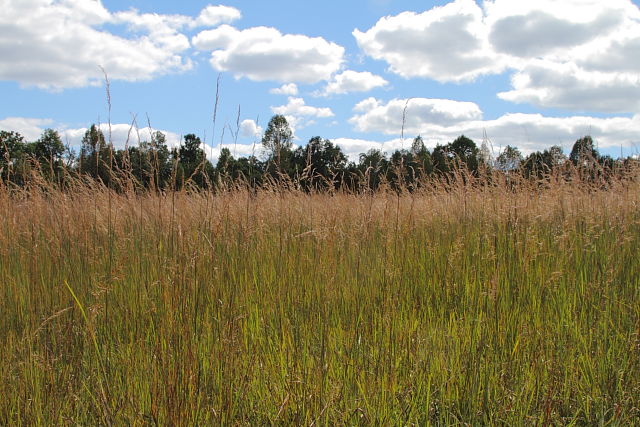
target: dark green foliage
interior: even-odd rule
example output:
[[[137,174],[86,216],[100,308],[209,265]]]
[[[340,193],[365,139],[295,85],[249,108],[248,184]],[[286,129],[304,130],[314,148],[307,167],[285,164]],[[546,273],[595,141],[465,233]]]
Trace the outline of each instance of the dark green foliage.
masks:
[[[108,185],[111,177],[110,172],[113,166],[113,148],[107,145],[103,132],[93,123],[90,128],[86,131],[82,141],[79,160],[79,172],[90,176],[95,179],[99,179],[104,183]]]
[[[33,153],[36,159],[42,163],[54,164],[60,161],[65,150],[65,148],[57,131],[50,129],[46,129],[38,140],[33,145]]]
[[[20,135],[14,132],[0,131],[0,180],[23,186],[33,169],[39,170],[41,177],[62,184],[65,176],[81,175],[90,177],[117,191],[127,188],[162,190],[173,188],[229,188],[235,184],[248,185],[253,189],[266,184],[289,184],[307,191],[342,189],[353,191],[377,190],[381,187],[413,191],[422,186],[434,184],[431,178],[450,180],[452,173],[466,171],[477,178],[481,166],[483,171],[510,174],[517,170],[526,178],[539,180],[557,176],[570,181],[576,171],[584,181],[605,185],[616,172],[625,168],[629,160],[616,160],[598,153],[590,135],[576,140],[568,161],[559,145],[524,157],[516,147],[508,145],[492,164],[487,147],[482,153],[472,140],[463,135],[444,145],[438,144],[430,153],[420,135],[414,138],[409,149],[397,150],[389,154],[375,148],[360,154],[357,162],[350,162],[339,146],[319,136],[312,137],[305,145],[293,148],[293,135],[285,116],[275,114],[270,121],[261,141],[267,155],[261,160],[255,155],[236,158],[229,148],[222,148],[215,168],[209,161],[202,140],[194,134],[186,134],[180,147],[169,149],[164,133],[153,132],[149,141],[142,141],[136,146],[117,150],[107,142],[103,132],[94,124],[85,133],[78,157],[65,147],[56,131],[48,128],[37,141],[29,143]]]
[[[362,180],[361,184],[365,189],[372,190],[377,189],[385,178],[389,163],[384,153],[378,149],[371,149],[365,153],[360,154],[358,168],[362,176]]]
[[[317,136],[310,139],[306,146],[298,147],[293,154],[293,162],[296,174],[300,179],[302,186],[306,189],[320,189],[335,188],[339,186],[341,181],[341,175],[347,163],[347,157],[338,146],[330,141]]]
[[[215,168],[216,183],[229,186],[235,183],[249,184],[252,188],[262,183],[264,171],[264,163],[259,161],[255,156],[243,157],[235,159],[230,150],[225,147],[221,151],[217,164]]]
[[[57,131],[50,129],[46,129],[38,140],[32,143],[27,145],[26,150],[37,162],[40,167],[42,175],[46,178],[55,182],[59,181],[61,177],[63,166],[63,156],[65,148]]]
[[[166,138],[164,134],[160,132],[153,132],[151,135],[151,141],[144,141],[140,143],[138,147],[129,147],[126,151],[122,150],[117,152],[117,163],[124,170],[128,170],[136,180],[138,184],[146,188],[164,189],[169,187],[171,182],[174,161],[166,144]]]
[[[562,165],[566,161],[566,157],[563,152],[562,148],[559,146],[553,146],[542,152],[535,152],[530,154],[523,162],[523,167],[525,176],[539,179],[544,177]]]
[[[599,158],[599,154],[594,145],[593,140],[591,136],[585,136],[585,137],[578,139],[574,144],[571,152],[569,156],[570,161],[575,165],[579,166],[584,165],[591,163],[598,162]]]
[[[178,185],[183,186],[187,183],[192,183],[199,187],[204,187],[210,182],[213,175],[213,167],[206,157],[206,154],[202,147],[202,141],[194,134],[188,134],[184,136],[182,145],[178,151],[178,158],[177,181]]]
[[[26,144],[22,135],[16,132],[0,131],[0,180],[22,184],[26,164]]]
[[[436,146],[432,155],[434,166],[439,172],[446,173],[456,169],[460,166],[466,167],[472,173],[477,173],[479,164],[479,150],[475,143],[470,139],[463,135],[452,142],[444,146],[440,145]]]

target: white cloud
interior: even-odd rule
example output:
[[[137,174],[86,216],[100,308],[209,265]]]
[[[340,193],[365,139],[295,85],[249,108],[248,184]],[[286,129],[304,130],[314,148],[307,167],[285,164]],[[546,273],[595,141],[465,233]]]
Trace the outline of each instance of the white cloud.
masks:
[[[347,70],[334,76],[324,90],[324,95],[337,94],[343,94],[353,92],[366,92],[378,87],[386,86],[388,83],[385,79],[380,76],[368,72],[358,72],[350,70]]]
[[[18,132],[25,137],[27,141],[36,141],[47,127],[58,131],[64,143],[76,148],[80,147],[83,136],[91,124],[81,128],[68,127],[51,119],[16,117],[9,117],[4,119],[0,120],[0,129],[5,130]],[[136,146],[140,142],[150,140],[150,132],[154,132],[159,131],[165,134],[167,145],[170,148],[180,146],[180,135],[169,131],[146,127],[137,129],[132,128],[131,124],[119,123],[115,123],[111,125],[111,139],[116,149],[121,149],[127,146]],[[104,123],[97,126],[104,134],[107,140],[109,140],[109,125]]]
[[[285,84],[278,88],[274,88],[269,91],[271,94],[282,95],[290,95],[294,96],[298,94],[298,88],[296,84],[294,83],[288,83],[290,84]]]
[[[189,48],[190,44],[188,38],[177,31],[192,20],[190,18],[182,15],[161,15],[153,13],[147,13],[141,14],[137,11],[133,9],[128,11],[114,13],[109,22],[116,24],[122,24],[127,25],[130,31],[146,33],[155,43],[172,52],[181,52]]]
[[[202,31],[192,38],[192,43],[195,48],[202,50],[209,50],[226,49],[232,44],[233,40],[237,35],[239,31],[230,25],[222,25],[214,29]]]
[[[200,13],[196,20],[189,24],[191,28],[201,26],[212,27],[222,23],[228,23],[241,18],[241,12],[237,9],[232,7],[221,5],[216,6],[212,5],[207,5]]]
[[[637,74],[640,69],[640,25],[634,28],[629,30],[626,34],[611,41],[607,44],[602,43],[600,46],[591,46],[591,53],[583,52],[576,58],[576,63],[581,67],[589,71],[597,71],[611,73],[628,73]]]
[[[238,30],[226,24],[218,28],[201,32],[193,38],[193,45],[202,50],[212,50],[210,63],[215,70],[233,73],[236,78],[244,77],[257,81],[279,81],[285,83],[297,82],[312,83],[329,79],[331,75],[339,69],[343,62],[344,48],[320,37],[308,37],[304,35],[281,34],[277,29],[268,27],[255,27],[243,30]]]
[[[540,114],[506,114],[494,120],[483,120],[481,111],[473,103],[465,108],[462,104],[456,108],[456,101],[430,100],[419,100],[417,108],[411,108],[415,99],[410,102],[406,115],[405,142],[397,139],[407,147],[411,138],[421,134],[427,146],[432,147],[437,143],[448,143],[463,134],[475,140],[479,146],[486,131],[489,136],[495,149],[508,145],[517,146],[525,153],[544,149],[554,145],[560,145],[569,151],[576,139],[586,135],[592,135],[601,148],[631,147],[640,144],[640,114],[630,117],[601,118],[586,116],[556,117],[547,117]],[[385,104],[373,98],[369,98],[356,105],[354,111],[361,113],[353,116],[350,120],[357,130],[365,132],[378,132],[389,135],[399,135],[402,127],[402,111],[406,100],[393,100]],[[366,151],[364,140],[345,140],[356,145],[358,150]],[[432,113],[435,106],[441,107],[437,114]],[[448,115],[457,110],[458,116]],[[369,147],[377,148],[376,144]]]
[[[49,119],[25,118],[21,117],[8,117],[0,121],[0,130],[12,131],[20,133],[28,141],[33,141],[38,139],[41,135],[43,131],[47,126],[51,126],[53,124],[53,120]]]
[[[315,107],[306,105],[304,99],[295,97],[289,97],[286,105],[271,107],[272,112],[275,114],[283,115],[286,119],[295,136],[296,131],[316,123],[315,118],[324,118],[333,117],[334,115],[333,111],[327,107]]]
[[[483,114],[476,103],[455,101],[442,99],[414,98],[408,99],[394,99],[385,104],[373,98],[369,98],[360,102],[354,107],[354,111],[361,113],[353,116],[349,121],[355,126],[356,130],[363,132],[381,132],[387,134],[400,134],[404,126],[405,134],[419,134],[422,128],[436,126],[443,127],[450,126],[467,121],[481,119]]]
[[[518,57],[533,58],[543,55],[555,54],[564,55],[567,50],[606,36],[622,23],[625,11],[618,6],[627,3],[616,0],[609,2],[586,0],[568,0],[560,2],[553,0],[539,0],[535,2],[527,2],[508,0],[485,1],[485,8],[487,15],[487,24],[490,29],[490,41],[497,51]]]
[[[235,144],[224,144],[213,147],[207,146],[206,150],[207,158],[215,165],[220,155],[222,149],[226,148],[230,150],[232,156],[236,158],[254,156],[261,156],[264,151],[260,143],[259,142],[255,144],[243,144],[239,143]]]
[[[483,10],[472,0],[456,0],[444,6],[437,7],[419,14],[412,12],[405,12],[395,16],[382,18],[369,30],[362,32],[357,29],[352,32],[359,46],[368,56],[388,62],[391,71],[405,78],[416,77],[424,77],[443,82],[453,82],[470,81],[481,75],[501,72],[505,68],[501,58],[494,53],[488,42],[488,30],[483,21]]]
[[[72,0],[24,0],[18,1],[0,0],[0,29],[0,79],[16,81],[22,85],[57,90],[66,88],[100,84],[103,78],[99,66],[103,66],[112,80],[116,79],[130,81],[147,80],[163,74],[181,72],[192,67],[191,60],[183,54],[189,46],[188,39],[176,30],[187,22],[187,17],[146,14],[140,14],[134,10],[113,14],[104,7],[100,1]],[[116,35],[105,28],[105,24],[125,25],[136,34],[125,36]]]
[[[463,133],[479,142],[482,141],[483,132],[486,131],[496,149],[508,145],[517,146],[525,153],[544,149],[554,145],[560,145],[568,152],[577,139],[585,135],[591,135],[601,148],[615,148],[623,146],[629,147],[634,146],[640,142],[640,116],[635,116],[631,118],[620,117],[614,118],[599,118],[584,116],[560,117],[546,117],[540,114],[507,114],[495,120],[468,122],[455,128],[445,130],[441,136],[451,138]]]
[[[576,140],[586,135],[591,135],[600,149],[617,149],[621,147],[640,147],[640,115],[629,118],[622,117],[605,119],[585,116],[563,117],[565,118],[548,117],[538,114],[507,114],[494,120],[481,120],[465,122],[446,127],[426,125],[420,131],[410,136],[406,135],[404,140],[396,138],[380,142],[366,139],[342,138],[332,139],[353,161],[357,161],[358,155],[372,149],[378,149],[389,154],[398,149],[409,149],[414,136],[420,134],[428,148],[432,149],[437,144],[446,144],[463,134],[475,141],[478,146],[482,143],[484,133],[488,135],[495,156],[507,145],[516,146],[526,155],[532,152],[546,149],[554,145],[559,145],[568,154]]]
[[[276,114],[298,116],[311,116],[321,118],[333,117],[335,115],[329,107],[315,107],[306,105],[303,98],[289,97],[286,105],[275,107],[271,107],[272,112]]]
[[[522,2],[509,0],[485,1],[486,21],[491,33],[490,39],[495,49],[512,57],[511,66],[516,70],[512,76],[512,90],[497,94],[502,99],[519,103],[528,103],[541,107],[561,108],[576,111],[617,112],[640,112],[639,90],[640,76],[640,9],[628,0],[612,0],[605,2],[597,0],[582,0]]]
[[[16,81],[23,85],[53,90],[102,84],[103,76],[100,66],[104,67],[111,80],[139,81],[151,79],[161,75],[181,72],[192,68],[192,62],[185,52],[190,48],[190,41],[180,30],[186,27],[213,26],[223,22],[230,22],[242,16],[237,9],[226,6],[206,6],[197,18],[181,15],[167,15],[152,13],[141,13],[135,9],[124,11],[112,12],[105,8],[100,0],[24,0],[18,1],[0,0],[0,57],[0,79]],[[127,31],[116,34],[106,26],[124,27]]]
[[[381,19],[367,31],[354,30],[353,34],[365,55],[388,62],[390,71],[406,78],[422,77],[444,82],[461,82],[471,80],[479,76],[500,73],[506,70],[512,74],[513,89],[500,94],[501,99],[548,108],[561,108],[578,111],[638,113],[639,109],[638,90],[640,78],[640,8],[630,0],[540,0],[535,2],[523,0],[484,0],[480,6],[472,0],[457,0],[421,13],[407,12]]]
[[[619,112],[640,111],[640,73],[627,73],[587,71],[571,63],[558,63],[537,61],[530,64],[512,76],[512,90],[498,93],[498,98],[517,103],[527,103],[543,107],[551,107],[582,111]]]
[[[411,142],[407,140],[403,141],[399,138],[388,140],[382,142],[364,139],[350,138],[336,138],[331,141],[335,144],[338,145],[351,161],[358,162],[359,155],[373,149],[379,150],[388,154],[398,149],[407,148],[409,147]]]
[[[102,123],[97,126],[103,133],[108,142],[110,137],[113,144],[116,149],[122,149],[128,146],[136,146],[141,142],[150,141],[152,132],[162,132],[166,138],[166,143],[169,148],[179,147],[181,142],[181,138],[179,134],[165,130],[145,127],[137,129],[130,124],[122,123],[113,123],[111,126],[111,136],[109,135],[109,124]],[[63,141],[73,147],[80,147],[82,139],[89,126],[78,128],[68,128],[62,125],[57,125],[55,128],[60,134]]]
[[[260,137],[263,133],[263,128],[256,124],[256,120],[246,119],[241,122],[240,127],[240,132],[243,137],[251,138],[255,138]]]
[[[102,84],[103,76],[100,66],[105,68],[111,80],[139,81],[151,79],[161,75],[182,72],[192,68],[192,61],[185,52],[191,47],[188,37],[180,32],[184,28],[209,27],[239,19],[242,13],[233,7],[209,5],[202,10],[197,18],[181,15],[168,15],[153,13],[141,13],[133,8],[126,11],[112,12],[105,8],[100,0],[0,0],[0,69],[0,79],[17,81],[24,86],[32,86],[53,90]],[[118,27],[124,27],[127,31],[121,32]]]

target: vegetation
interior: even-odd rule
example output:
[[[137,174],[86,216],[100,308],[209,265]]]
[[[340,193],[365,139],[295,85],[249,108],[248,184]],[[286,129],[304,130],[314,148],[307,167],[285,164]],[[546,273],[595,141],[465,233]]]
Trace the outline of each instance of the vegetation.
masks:
[[[214,166],[207,157],[202,140],[194,134],[185,134],[179,147],[168,149],[165,136],[160,132],[152,132],[150,140],[122,149],[115,149],[94,124],[86,132],[78,155],[71,147],[65,147],[56,131],[47,128],[39,140],[30,143],[14,132],[0,131],[0,175],[5,183],[21,187],[35,174],[63,187],[69,178],[81,177],[95,180],[114,190],[125,191],[132,186],[139,190],[202,189],[219,190],[248,183],[253,189],[277,183],[281,186],[295,186],[306,191],[343,190],[362,192],[388,186],[412,190],[419,187],[426,179],[449,177],[462,169],[476,177],[487,173],[508,174],[519,172],[529,178],[540,179],[560,173],[569,178],[577,168],[589,173],[591,181],[607,181],[636,161],[632,158],[615,160],[599,154],[590,135],[577,139],[568,158],[558,146],[524,157],[516,147],[508,146],[493,160],[487,146],[478,148],[474,141],[463,135],[448,144],[438,145],[431,151],[426,148],[421,136],[414,137],[410,150],[396,150],[389,156],[376,148],[361,154],[357,162],[350,162],[339,146],[319,136],[311,138],[305,146],[293,147],[293,135],[285,116],[275,114],[269,122],[262,139],[263,155],[235,158],[228,148],[223,148]],[[122,181],[128,183],[126,188],[121,186]]]
[[[215,167],[208,162],[196,135],[185,136],[183,146],[169,151],[162,133],[128,150],[113,150],[95,126],[88,130],[77,158],[49,130],[34,144],[14,133],[0,132],[0,348],[0,425],[320,425],[533,424],[624,425],[636,423],[640,416],[640,166],[632,159],[612,162],[601,157],[585,137],[568,161],[556,147],[523,159],[516,147],[507,147],[491,168],[473,142],[463,136],[430,152],[418,136],[407,151],[396,151],[390,158],[376,150],[361,155],[358,164],[351,163],[331,141],[316,138],[293,150],[282,127],[264,140],[273,150],[266,160],[234,157],[224,149]]]
[[[640,229],[638,169],[629,169],[605,189],[588,180],[548,177],[543,184],[506,174],[482,183],[467,172],[423,184],[411,191],[380,188],[374,193],[317,192],[281,187],[210,192],[186,191],[151,192],[115,191],[95,181],[73,178],[62,191],[44,177],[22,189],[0,187],[0,347],[0,425],[202,425],[223,424],[368,425],[481,424],[631,424],[638,420],[640,388]],[[315,141],[314,148],[325,147],[325,141]]]

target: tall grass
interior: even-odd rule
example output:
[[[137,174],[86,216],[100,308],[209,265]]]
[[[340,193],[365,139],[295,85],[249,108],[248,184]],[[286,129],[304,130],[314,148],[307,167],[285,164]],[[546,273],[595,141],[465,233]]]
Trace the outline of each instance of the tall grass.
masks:
[[[104,187],[79,182],[66,192],[36,188],[0,192],[0,425],[134,425],[293,424],[298,425],[553,424],[634,424],[640,415],[640,186],[634,180],[613,182],[606,191],[579,183],[543,185],[503,183],[474,187],[462,180],[410,193],[335,194],[236,189],[228,192],[116,193]]]

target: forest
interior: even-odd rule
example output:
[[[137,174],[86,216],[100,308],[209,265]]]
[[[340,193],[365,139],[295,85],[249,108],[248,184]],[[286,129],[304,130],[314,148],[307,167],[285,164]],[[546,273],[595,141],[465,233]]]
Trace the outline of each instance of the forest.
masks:
[[[474,141],[463,135],[446,144],[439,144],[429,151],[419,135],[407,142],[408,149],[396,150],[389,155],[376,148],[359,155],[357,162],[350,161],[339,146],[319,136],[311,138],[305,145],[293,147],[293,134],[284,115],[275,115],[271,119],[259,145],[252,156],[235,158],[228,147],[222,148],[215,165],[208,158],[201,139],[194,134],[185,134],[179,147],[168,148],[163,132],[150,132],[150,138],[137,144],[126,144],[126,148],[116,149],[99,127],[93,125],[85,132],[79,150],[64,144],[57,130],[46,129],[36,141],[28,142],[17,132],[0,131],[0,176],[4,182],[19,186],[25,185],[34,172],[52,182],[63,185],[67,177],[91,178],[114,190],[125,190],[123,182],[139,190],[148,189],[216,188],[227,187],[242,183],[254,188],[269,184],[294,186],[309,191],[337,190],[342,189],[350,191],[376,190],[383,184],[396,188],[415,189],[431,178],[441,178],[463,170],[472,177],[482,173],[493,172],[522,176],[529,179],[539,179],[551,174],[578,169],[588,170],[593,179],[605,179],[637,162],[633,157],[615,159],[600,155],[591,136],[584,136],[576,140],[568,157],[558,145],[523,156],[517,147],[508,145],[494,158],[486,142],[479,147]]]

